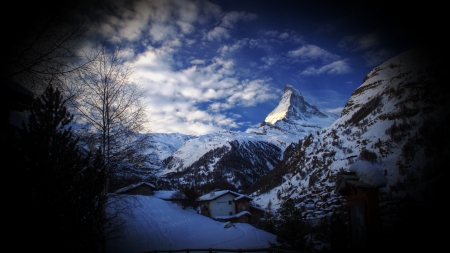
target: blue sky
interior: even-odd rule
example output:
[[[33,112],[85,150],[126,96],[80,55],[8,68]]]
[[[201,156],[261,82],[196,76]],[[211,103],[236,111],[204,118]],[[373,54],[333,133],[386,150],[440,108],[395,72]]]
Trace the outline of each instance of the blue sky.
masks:
[[[354,89],[360,86],[365,75],[373,68],[399,53],[416,45],[416,39],[402,23],[381,5],[375,3],[355,4],[350,1],[266,1],[178,0],[141,0],[125,1],[107,1],[108,5],[95,9],[92,21],[93,34],[104,36],[111,42],[124,44],[127,60],[135,69],[133,80],[140,83],[145,90],[150,122],[147,130],[151,132],[171,133],[175,132],[198,135],[217,132],[222,130],[243,131],[262,122],[269,113],[276,107],[286,85],[292,85],[302,93],[306,101],[322,109],[339,114]]]

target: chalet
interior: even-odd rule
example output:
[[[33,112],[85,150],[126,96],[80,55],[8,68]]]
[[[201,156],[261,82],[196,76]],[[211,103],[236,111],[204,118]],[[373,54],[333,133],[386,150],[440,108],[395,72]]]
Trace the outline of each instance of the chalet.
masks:
[[[216,220],[236,222],[256,224],[264,217],[264,210],[251,205],[252,198],[248,196],[229,190],[218,190],[216,189],[207,194],[200,196],[196,200],[199,204],[199,213]]]
[[[379,235],[381,226],[380,217],[380,213],[378,195],[378,189],[386,185],[374,185],[366,183],[359,178],[355,172],[340,172],[336,181],[335,192],[346,197],[347,210],[350,240],[350,246],[354,249],[362,249],[370,247],[377,243],[377,238]]]
[[[141,195],[153,195],[156,188],[153,184],[145,182],[139,182],[141,183],[136,183],[120,189],[114,192],[114,193],[118,194],[122,194]]]

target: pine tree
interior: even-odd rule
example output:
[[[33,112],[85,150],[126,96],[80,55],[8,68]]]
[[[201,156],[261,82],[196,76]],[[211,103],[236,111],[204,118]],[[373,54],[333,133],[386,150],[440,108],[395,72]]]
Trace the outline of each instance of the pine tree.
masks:
[[[272,244],[270,246],[285,249],[295,250],[299,251],[306,252],[311,249],[310,248],[306,239],[306,235],[308,234],[308,225],[302,220],[301,211],[295,207],[294,201],[290,198],[285,201],[277,211],[279,218],[276,223],[275,230],[277,244]]]
[[[18,149],[22,158],[20,169],[25,181],[25,198],[24,207],[28,207],[31,211],[23,218],[27,222],[27,231],[31,233],[32,237],[26,239],[32,242],[33,249],[40,249],[48,251],[77,252],[84,250],[96,251],[105,239],[103,231],[104,207],[106,200],[104,189],[106,180],[103,160],[100,153],[92,154],[87,152],[83,153],[78,146],[78,139],[73,136],[70,124],[73,118],[71,114],[67,111],[60,91],[50,85],[41,97],[34,100],[27,123],[24,123],[20,136]]]

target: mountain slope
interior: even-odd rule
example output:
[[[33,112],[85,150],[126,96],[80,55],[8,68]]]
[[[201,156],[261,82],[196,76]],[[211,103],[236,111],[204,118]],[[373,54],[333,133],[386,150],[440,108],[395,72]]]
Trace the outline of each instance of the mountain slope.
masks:
[[[381,196],[401,197],[411,196],[418,201],[423,201],[442,190],[437,182],[449,174],[445,168],[445,157],[449,155],[448,145],[450,137],[446,129],[450,121],[448,113],[449,104],[448,100],[449,94],[443,83],[444,60],[439,51],[426,47],[406,52],[395,57],[375,68],[365,77],[362,85],[353,92],[339,119],[329,126],[321,130],[319,134],[311,134],[300,141],[268,175],[259,179],[248,192],[258,196],[259,201],[266,206],[270,200],[273,209],[277,208],[283,199],[290,198],[296,199],[299,205],[304,205],[305,196],[310,196],[314,203],[314,210],[321,209],[318,204],[320,194],[333,195],[334,180],[338,171],[348,171],[350,165],[357,160],[367,160],[373,162],[385,175],[388,181],[387,186],[381,189]]]

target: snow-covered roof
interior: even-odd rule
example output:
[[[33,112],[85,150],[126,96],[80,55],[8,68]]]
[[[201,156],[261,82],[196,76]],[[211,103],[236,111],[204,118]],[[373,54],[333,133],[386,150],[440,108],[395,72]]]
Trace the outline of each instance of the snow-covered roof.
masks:
[[[236,196],[240,196],[242,195],[238,193],[230,190],[223,190],[219,191],[213,191],[207,194],[201,196],[196,199],[196,201],[208,201],[213,200],[224,195],[228,193],[230,193]]]
[[[251,200],[254,199],[246,195],[241,195],[237,197],[233,200],[240,200],[238,199],[246,198]]]
[[[264,208],[253,205],[250,205],[250,208],[259,209],[257,210],[265,211],[265,209]]]
[[[146,185],[154,189],[156,189],[156,188],[153,184],[145,182],[138,182],[140,183],[136,183],[119,189],[114,192],[115,193],[122,193],[134,188],[138,187],[142,185]]]
[[[382,168],[379,166],[368,161],[356,161],[350,166],[349,170],[353,173],[354,171],[359,178],[359,182],[360,181],[373,187],[381,187],[386,185],[388,181],[387,177],[382,173]]]

